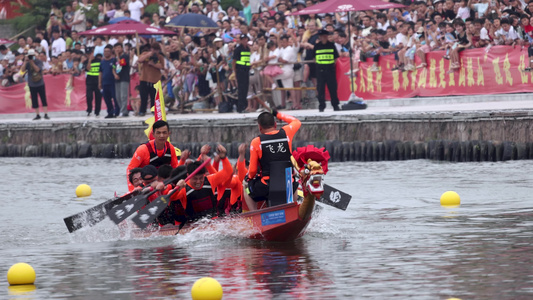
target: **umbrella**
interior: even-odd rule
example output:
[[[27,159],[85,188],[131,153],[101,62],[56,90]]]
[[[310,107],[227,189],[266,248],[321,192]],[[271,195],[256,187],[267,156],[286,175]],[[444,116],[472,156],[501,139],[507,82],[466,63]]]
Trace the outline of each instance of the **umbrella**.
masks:
[[[350,12],[356,11],[375,10],[381,10],[393,8],[401,8],[405,7],[404,5],[391,2],[386,2],[379,0],[330,0],[314,5],[293,13],[290,15],[304,15],[336,12],[334,13],[343,12],[348,12],[348,20],[350,20]],[[352,89],[352,93],[349,100],[358,100],[354,92],[352,55],[351,42],[350,43],[350,73]],[[348,26],[349,33],[348,34],[351,39],[351,26]]]
[[[139,22],[133,19],[128,17],[122,16],[123,17],[119,17],[111,19],[110,19],[108,23],[111,24],[113,24],[124,21],[132,21],[136,22],[140,23]]]
[[[174,35],[175,32],[146,25],[142,23],[135,21],[131,21],[127,20],[124,21],[99,27],[100,28],[93,29],[79,33],[81,35],[145,35]]]
[[[172,27],[182,27],[203,28],[217,28],[219,27],[215,21],[208,17],[200,14],[190,13],[179,15],[170,20],[165,26]]]
[[[6,39],[0,39],[0,45],[7,44],[12,44],[16,42],[17,41],[14,41]]]
[[[135,21],[126,20],[113,24],[106,25],[95,29],[93,29],[79,33],[81,35],[135,35],[138,41],[138,35],[175,35],[175,32],[146,25],[142,23]],[[139,53],[139,43],[135,43],[137,44],[137,53]]]

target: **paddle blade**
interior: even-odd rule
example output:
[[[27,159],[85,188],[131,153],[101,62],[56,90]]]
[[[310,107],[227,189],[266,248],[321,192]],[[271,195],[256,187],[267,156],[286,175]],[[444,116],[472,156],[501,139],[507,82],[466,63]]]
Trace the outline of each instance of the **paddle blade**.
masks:
[[[145,205],[147,201],[147,195],[139,195],[109,210],[107,214],[112,221],[117,225]]]
[[[352,196],[337,189],[327,184],[324,184],[324,192],[322,196],[317,201],[334,207],[342,210],[346,210],[351,200]]]
[[[150,203],[141,211],[134,217],[133,216],[132,220],[139,228],[144,229],[150,224],[154,222],[154,221],[164,210],[167,206],[170,200],[170,195],[164,195],[159,197]]]
[[[70,233],[71,233],[86,226],[92,226],[106,218],[106,212],[105,205],[113,201],[114,200],[109,200],[96,206],[86,210],[80,213],[75,214],[65,218],[64,219],[65,224]]]
[[[84,211],[80,213],[75,214],[68,217],[64,218],[64,221],[70,233],[71,233],[86,226],[92,226],[105,219],[107,213],[109,209],[133,197],[135,193],[130,193],[116,199],[111,199],[104,202]]]

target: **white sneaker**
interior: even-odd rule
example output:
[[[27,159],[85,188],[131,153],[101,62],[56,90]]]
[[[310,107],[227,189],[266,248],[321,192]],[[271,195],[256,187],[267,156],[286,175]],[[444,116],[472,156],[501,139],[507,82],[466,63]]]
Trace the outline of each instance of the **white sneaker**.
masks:
[[[253,93],[251,93],[247,95],[247,99],[251,99],[256,95]]]
[[[277,87],[275,83],[273,83],[271,87],[272,90],[276,89],[276,87]]]
[[[373,72],[379,72],[379,68],[377,66],[373,66],[369,69]]]

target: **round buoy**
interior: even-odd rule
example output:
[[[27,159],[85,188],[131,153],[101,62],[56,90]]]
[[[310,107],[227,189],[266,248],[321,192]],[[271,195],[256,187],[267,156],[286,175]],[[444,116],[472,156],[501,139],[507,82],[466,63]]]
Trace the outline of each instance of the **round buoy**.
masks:
[[[28,264],[24,263],[17,263],[12,266],[8,271],[7,276],[8,283],[11,285],[24,285],[33,284],[35,281],[36,275],[33,267]]]
[[[460,197],[456,192],[452,191],[447,191],[441,195],[440,200],[442,206],[459,206],[460,204]]]
[[[197,280],[192,287],[191,291],[192,299],[195,300],[218,300],[222,299],[223,295],[223,291],[222,287],[219,282],[215,279],[210,277],[204,277]]]
[[[86,184],[80,184],[76,189],[76,193],[77,197],[86,197],[91,195],[92,191],[90,186]]]

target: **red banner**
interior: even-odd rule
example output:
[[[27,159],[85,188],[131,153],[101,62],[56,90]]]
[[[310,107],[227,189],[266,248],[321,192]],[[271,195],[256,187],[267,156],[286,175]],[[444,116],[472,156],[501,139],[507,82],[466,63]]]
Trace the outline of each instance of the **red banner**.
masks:
[[[380,72],[370,72],[371,60],[360,64],[360,70],[354,80],[355,95],[367,100],[397,98],[407,98],[417,96],[438,96],[490,94],[533,92],[533,73],[521,71],[529,65],[527,48],[504,46],[495,46],[487,53],[484,48],[465,50],[460,54],[461,68],[452,74],[448,74],[450,61],[443,58],[444,51],[429,52],[426,56],[428,66],[411,72],[390,71],[395,66],[394,55],[381,56],[379,62]],[[351,92],[350,77],[344,74],[350,70],[349,58],[342,58],[337,61],[338,96],[340,100],[347,100]],[[420,63],[417,56],[416,65]]]
[[[51,75],[44,76],[48,107],[48,111],[83,111],[87,110],[85,76],[75,77],[65,74],[55,76]],[[0,114],[21,113],[33,112],[31,105],[31,98],[29,90],[26,83],[22,83],[7,87],[0,87]],[[130,87],[130,95],[137,98],[138,92],[133,89],[139,84],[138,72],[131,76]],[[106,110],[105,102],[102,98],[102,111]],[[38,105],[42,106],[40,100]]]
[[[380,72],[371,72],[370,68],[372,64],[371,60],[360,64],[360,70],[354,78],[355,95],[367,100],[398,98],[408,98],[416,96],[438,96],[461,95],[495,94],[529,92],[533,92],[533,73],[521,71],[528,66],[527,48],[504,46],[494,46],[488,53],[483,49],[476,49],[466,50],[461,53],[461,68],[452,74],[448,74],[450,61],[443,58],[444,51],[431,52],[426,55],[428,67],[409,72],[390,71],[395,64],[393,55],[381,56],[379,64]],[[69,83],[71,76],[65,74],[56,76],[48,75],[44,76],[46,88],[49,111],[86,111],[85,77],[75,77],[72,83]],[[32,112],[30,95],[25,83],[5,88],[0,88],[0,114]],[[350,76],[344,74],[349,72],[349,59],[344,57],[337,60],[338,97],[341,101],[348,100],[351,92]],[[138,95],[134,89],[138,84],[138,72],[131,77],[130,89],[131,95]],[[417,58],[416,64],[420,63]]]

